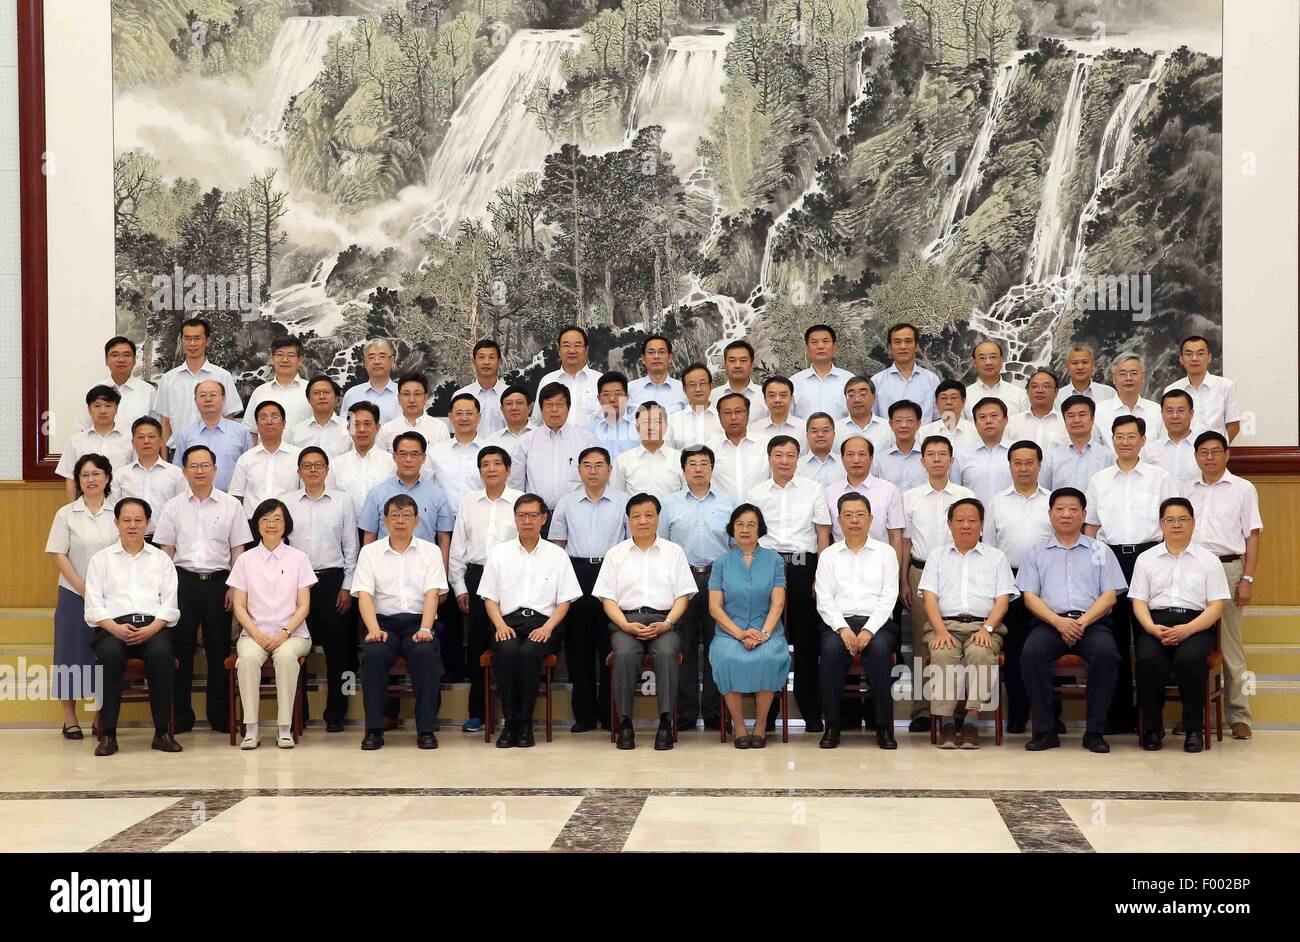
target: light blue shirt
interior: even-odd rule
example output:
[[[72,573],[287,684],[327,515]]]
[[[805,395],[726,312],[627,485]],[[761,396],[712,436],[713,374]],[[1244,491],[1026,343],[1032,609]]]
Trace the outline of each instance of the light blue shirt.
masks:
[[[1050,492],[1063,487],[1073,487],[1085,492],[1091,477],[1098,471],[1115,463],[1115,457],[1112,451],[1092,440],[1081,453],[1069,442],[1061,443],[1046,451],[1039,479]]]
[[[223,417],[216,426],[209,427],[200,419],[181,430],[174,436],[173,462],[182,467],[184,451],[192,445],[203,445],[211,449],[215,455],[216,469],[213,485],[219,490],[228,491],[239,457],[252,447],[251,436],[248,430],[241,422]]]
[[[166,417],[171,424],[171,440],[167,443],[169,448],[175,448],[180,430],[201,420],[195,400],[195,389],[199,383],[211,380],[220,381],[225,392],[224,415],[236,415],[243,411],[244,404],[230,371],[206,361],[196,372],[192,372],[185,362],[170,370],[161,377],[153,399],[152,414],[159,419]],[[129,437],[131,433],[129,427],[123,430]]]
[[[895,364],[875,374],[872,378],[876,391],[875,413],[888,421],[888,407],[897,401],[908,400],[917,404],[922,410],[922,424],[935,420],[935,393],[940,380],[936,374],[918,364],[914,364],[912,375],[905,380]]]
[[[1065,548],[1054,533],[1047,540],[1027,553],[1018,571],[1017,586],[1022,593],[1038,594],[1047,606],[1058,614],[1068,611],[1087,611],[1105,591],[1125,592],[1128,586],[1118,561],[1110,547],[1081,533],[1073,547]]]
[[[395,475],[374,487],[367,496],[357,525],[364,531],[377,533],[377,539],[386,539],[388,532],[383,522],[384,504],[390,498],[399,494],[404,494],[414,499],[418,507],[419,517],[414,536],[436,544],[438,532],[451,533],[455,520],[443,490],[430,480],[421,478],[415,485],[408,487]]]
[[[899,449],[897,443],[893,443],[886,449],[877,451],[872,464],[870,474],[890,482],[902,493],[928,481],[928,475],[922,464],[918,440],[905,456]]]
[[[610,548],[628,539],[626,524],[626,504],[629,497],[622,492],[608,487],[596,502],[588,497],[585,487],[562,496],[551,514],[549,539],[566,541],[566,551],[570,557],[587,558],[603,558]]]
[[[682,547],[691,566],[708,566],[730,549],[730,539],[726,533],[726,527],[736,503],[733,498],[712,487],[703,499],[698,498],[687,488],[671,494],[664,503],[659,522],[659,535]]]
[[[376,391],[368,379],[349,388],[344,394],[340,410],[342,416],[347,418],[349,407],[360,401],[368,401],[376,405],[380,411],[380,424],[388,423],[402,414],[398,400],[398,387],[396,382],[391,379],[382,391]]]
[[[616,425],[610,426],[603,414],[584,426],[584,430],[591,435],[595,443],[609,450],[611,462],[615,462],[619,455],[641,445],[634,420],[625,415],[619,419]]]
[[[982,444],[976,448],[963,450],[959,463],[954,469],[953,479],[958,483],[972,490],[984,506],[986,513],[994,496],[1012,485],[1009,461],[1009,449],[1007,445],[999,443],[992,447]]]
[[[648,375],[647,376],[631,381],[628,387],[629,401],[629,410],[633,415],[637,406],[646,401],[654,401],[662,406],[668,415],[687,407],[688,403],[682,384],[677,378],[666,377],[663,384],[655,385]]]
[[[833,366],[824,379],[812,368],[802,370],[791,377],[794,388],[793,414],[805,419],[818,412],[825,412],[835,420],[848,417],[848,410],[844,395],[844,387],[853,376],[849,371]]]

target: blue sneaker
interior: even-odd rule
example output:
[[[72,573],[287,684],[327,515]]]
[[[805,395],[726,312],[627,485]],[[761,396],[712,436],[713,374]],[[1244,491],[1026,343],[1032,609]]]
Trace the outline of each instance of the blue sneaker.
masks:
[[[481,719],[475,718],[471,718],[466,721],[462,727],[462,732],[477,732],[482,731],[485,722]]]

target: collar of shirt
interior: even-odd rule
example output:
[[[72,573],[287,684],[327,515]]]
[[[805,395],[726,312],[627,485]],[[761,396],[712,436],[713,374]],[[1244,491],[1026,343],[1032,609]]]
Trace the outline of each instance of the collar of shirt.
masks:
[[[260,562],[264,563],[268,560],[278,562],[282,562],[282,557],[286,555],[287,544],[282,541],[274,550],[268,550],[263,543],[259,542],[250,551]]]
[[[378,542],[382,544],[382,554],[386,555],[390,554],[399,557],[404,556],[413,551],[418,555],[421,549],[420,544],[424,543],[429,546],[426,541],[413,537],[410,543],[405,550],[399,551],[393,547],[389,538],[387,536]]]
[[[98,512],[91,511],[84,501],[84,497],[78,497],[70,506],[70,510],[74,513],[85,513],[93,518],[97,518],[107,511],[112,512],[112,507],[108,499],[105,499]]]
[[[1045,489],[1041,484],[1037,485],[1034,493],[1028,497],[1020,494],[1013,483],[1012,485],[999,492],[996,496],[1019,496],[1026,500],[1031,500],[1036,497],[1041,496],[1050,497],[1050,492]]]
[[[586,502],[594,505],[603,502],[613,502],[609,496],[609,487],[607,486],[596,500],[592,500],[585,490],[585,487],[579,490],[581,497],[578,498],[578,502]]]
[[[196,376],[204,373],[216,373],[216,369],[205,359],[197,370],[190,370],[187,362],[183,362],[176,367],[171,372],[174,374],[188,373],[192,376]]]
[[[919,375],[927,375],[930,371],[914,361],[913,363],[911,376],[904,380],[905,382],[910,381],[910,379]],[[901,371],[895,362],[891,361],[890,365],[884,372],[902,377]]]
[[[969,555],[973,552],[981,556],[987,555],[986,550],[987,548],[984,543],[977,541],[972,548],[964,553],[956,547],[955,543],[946,543],[936,551],[942,554],[955,555],[959,557],[964,557]]]
[[[318,498],[311,498],[305,489],[300,489],[293,492],[287,496],[286,501],[291,502],[299,503],[308,502],[313,503],[329,499],[331,500],[340,497],[339,492],[332,488],[326,487]]]
[[[1054,547],[1069,551],[1082,547],[1091,552],[1096,541],[1089,537],[1081,531],[1076,542],[1071,546],[1068,547],[1061,543],[1057,533],[1054,530],[1052,534],[1046,541],[1045,546],[1049,548]]]
[[[196,503],[200,505],[211,502],[218,503],[218,495],[225,493],[220,491],[215,487],[212,488],[207,498],[199,499],[187,482],[185,496],[187,503]]]

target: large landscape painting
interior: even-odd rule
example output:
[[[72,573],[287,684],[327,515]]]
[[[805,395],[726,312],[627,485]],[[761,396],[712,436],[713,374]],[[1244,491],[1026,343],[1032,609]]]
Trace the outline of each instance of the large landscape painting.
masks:
[[[118,329],[140,341],[150,373],[173,365],[181,319],[202,312],[218,329],[211,357],[251,386],[265,374],[270,338],[285,331],[303,338],[311,370],[352,379],[365,337],[388,336],[398,344],[401,365],[436,376],[442,400],[470,378],[469,350],[480,336],[498,340],[512,378],[532,382],[554,365],[553,336],[567,322],[587,327],[597,368],[634,368],[642,337],[661,330],[674,338],[676,367],[701,358],[716,364],[726,341],[745,336],[756,346],[764,374],[803,368],[802,328],[819,320],[839,327],[843,365],[867,373],[885,363],[884,328],[901,319],[920,324],[928,365],[944,374],[967,377],[974,337],[1001,339],[1014,374],[1060,365],[1071,342],[1092,342],[1104,367],[1115,354],[1134,349],[1148,358],[1149,391],[1176,377],[1175,339],[1190,332],[1221,337],[1221,8],[1215,0],[134,0],[113,0],[116,299]]]

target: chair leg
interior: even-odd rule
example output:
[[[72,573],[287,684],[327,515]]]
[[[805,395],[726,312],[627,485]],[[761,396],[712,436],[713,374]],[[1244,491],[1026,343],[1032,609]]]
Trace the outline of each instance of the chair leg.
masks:
[[[787,685],[782,687],[781,693],[782,725],[782,743],[788,743],[789,739],[789,714],[788,691],[788,682]]]
[[[1202,727],[1204,746],[1207,752],[1211,747],[1211,716],[1212,678],[1207,677],[1205,688],[1205,698],[1203,706]]]
[[[300,683],[295,693],[295,699],[293,713],[293,720],[291,730],[293,741],[297,744],[301,739],[303,728],[303,698],[304,696],[303,687]]]
[[[483,667],[484,677],[484,715],[485,719],[484,730],[484,743],[490,743],[491,735],[495,725],[493,713],[492,690],[492,679],[491,666]]]
[[[1221,671],[1217,676],[1216,721],[1216,739],[1221,742],[1223,738],[1224,716],[1224,702],[1226,695],[1226,678]]]
[[[552,668],[548,666],[545,669],[545,688],[546,710],[546,740],[548,743],[552,742],[553,728],[552,678]]]
[[[725,744],[727,740],[728,708],[726,702],[725,695],[720,697],[720,743]]]

